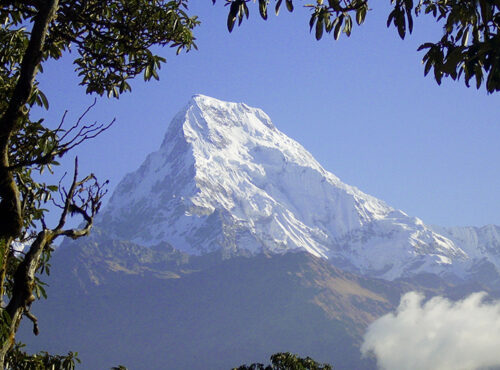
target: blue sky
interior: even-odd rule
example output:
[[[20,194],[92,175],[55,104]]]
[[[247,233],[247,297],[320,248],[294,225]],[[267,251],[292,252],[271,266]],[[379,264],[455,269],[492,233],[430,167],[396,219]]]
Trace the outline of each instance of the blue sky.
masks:
[[[264,109],[279,129],[305,146],[325,168],[345,181],[430,224],[451,225],[469,225],[500,224],[500,162],[500,119],[499,110],[500,94],[487,95],[484,89],[466,88],[463,82],[446,81],[439,87],[430,76],[423,78],[422,53],[415,51],[420,43],[441,38],[441,28],[430,19],[416,19],[414,34],[402,42],[394,29],[385,28],[389,5],[374,4],[363,26],[355,28],[350,38],[343,36],[337,42],[328,34],[319,43],[308,31],[308,11],[298,5],[291,15],[284,8],[278,17],[271,15],[266,23],[260,19],[257,7],[250,3],[250,19],[229,33],[226,28],[227,9],[221,0],[213,7],[210,0],[191,2],[190,13],[199,15],[202,25],[195,31],[199,50],[177,56],[172,49],[158,50],[168,60],[160,72],[160,81],[145,83],[139,78],[131,84],[134,90],[117,100],[99,99],[91,119],[107,122],[116,117],[117,123],[100,137],[70,153],[64,163],[69,165],[75,153],[80,157],[81,174],[92,171],[102,179],[111,179],[111,190],[126,173],[138,168],[148,153],[158,148],[170,120],[187,102],[193,94],[200,93],[224,100],[242,102]],[[57,123],[65,109],[69,110],[68,123],[93,101],[78,84],[69,55],[62,60],[46,65],[40,79],[42,88],[51,103],[47,121]]]

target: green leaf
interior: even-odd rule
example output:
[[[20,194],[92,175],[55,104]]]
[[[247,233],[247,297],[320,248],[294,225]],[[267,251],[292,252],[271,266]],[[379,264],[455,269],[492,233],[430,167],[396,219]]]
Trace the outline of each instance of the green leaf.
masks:
[[[435,44],[431,43],[425,43],[421,45],[420,45],[418,49],[416,50],[419,51],[420,51],[427,48],[430,48]]]
[[[345,17],[344,28],[343,32],[344,31],[348,37],[351,35],[352,25],[352,20],[350,16],[348,15]]]
[[[236,19],[240,10],[240,2],[238,1],[232,1],[230,6],[230,10],[228,16],[227,23],[227,27],[230,33],[231,32],[232,32]],[[241,13],[240,18],[244,15],[242,14]]]
[[[261,17],[265,20],[267,20],[267,0],[259,0],[259,10]]]
[[[159,80],[159,76],[156,69],[154,68],[152,68],[152,75],[155,80]],[[118,91],[117,89],[116,91]],[[116,87],[115,88],[116,90]],[[118,95],[118,92],[117,93]]]
[[[464,32],[463,37],[462,35],[461,45],[463,46],[467,46],[468,44],[470,31],[469,33],[469,27],[467,27]]]
[[[246,4],[246,2],[243,2],[242,5],[243,10],[245,15],[248,20],[249,17],[249,10]],[[241,9],[240,10],[241,12]]]
[[[367,11],[367,7],[366,6],[362,6],[364,7],[359,8],[356,13],[356,21],[358,25],[360,25],[364,22],[366,15]]]
[[[457,47],[449,52],[446,58],[446,62],[444,64],[442,68],[443,71],[448,74],[454,79],[456,79],[458,65],[462,62],[463,58],[461,48]]]
[[[280,8],[282,1],[283,0],[278,0],[275,7],[275,14],[278,15],[279,13]]]
[[[475,68],[474,66],[474,74],[476,78],[476,88],[479,89],[483,79],[483,74],[481,66],[479,64],[476,64]]]
[[[398,11],[396,15],[395,20],[399,36],[403,39],[405,38],[406,28],[406,23],[405,18],[402,12]]]
[[[147,65],[144,72],[144,79],[145,81],[149,81],[151,77],[151,66],[149,65]]]
[[[424,76],[428,76],[427,75],[430,70],[432,66],[432,62],[429,58],[426,63],[424,69]]]
[[[236,20],[236,16],[234,16],[230,13],[228,16],[227,23],[227,27],[229,32],[233,32],[232,31],[234,27],[234,24]]]
[[[311,16],[309,24],[310,28],[310,31],[312,31],[312,29],[315,23],[317,16],[318,16],[317,13],[313,13]]]
[[[47,299],[47,294],[45,288],[41,285],[36,285],[35,287],[36,291],[36,295],[39,300],[42,297],[46,299]]]
[[[333,36],[334,34],[334,39],[337,40],[339,39],[342,25],[344,17],[343,13],[342,15],[341,15],[337,18],[338,22],[335,26]]]
[[[316,23],[316,30],[315,34],[316,40],[320,40],[322,38],[324,26],[323,18],[322,17],[318,17],[318,19]]]
[[[487,91],[490,93],[495,92],[493,91],[498,90],[498,81],[497,79],[498,77],[496,72],[498,71],[494,68],[492,68],[489,73],[487,78],[486,85]]]
[[[413,21],[411,13],[411,8],[408,8],[407,6],[406,11],[408,23],[408,29],[410,34],[412,33],[413,29]]]
[[[394,9],[389,15],[387,21],[387,27],[390,27],[392,21],[394,20],[396,12],[396,9]]]
[[[38,95],[41,100],[42,103],[44,108],[47,109],[49,108],[49,104],[47,99],[45,95],[42,91],[38,90]]]
[[[435,79],[439,86],[440,84],[441,86],[442,73],[439,69],[434,66],[434,75]]]

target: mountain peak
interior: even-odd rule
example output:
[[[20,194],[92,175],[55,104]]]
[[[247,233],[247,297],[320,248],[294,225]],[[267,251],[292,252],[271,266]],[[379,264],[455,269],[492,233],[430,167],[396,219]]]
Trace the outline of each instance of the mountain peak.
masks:
[[[203,109],[205,107],[211,107],[215,108],[220,107],[227,104],[238,104],[236,103],[225,102],[215,98],[201,94],[196,94],[194,95],[193,95],[188,103],[188,107],[195,106],[196,106]]]
[[[343,183],[333,174],[325,170],[305,148],[278,130],[264,111],[240,103],[226,102],[202,95],[194,95],[185,108],[179,112],[171,122],[161,148],[150,154],[138,170],[126,176],[117,187],[100,221],[102,225],[113,237],[130,240],[143,245],[154,245],[164,241],[187,253],[201,254],[221,249],[225,254],[270,252],[279,253],[304,250],[316,256],[328,259],[344,267],[381,277],[393,278],[421,271],[454,271],[454,261],[467,261],[467,255],[451,241],[435,232],[418,220],[390,207],[386,203]]]
[[[194,94],[188,104],[187,109],[195,107],[206,113],[217,113],[218,115],[222,115],[226,117],[245,115],[253,115],[257,117],[262,124],[269,128],[274,129],[275,127],[272,123],[268,115],[260,109],[256,108],[253,108],[242,102],[240,103],[223,101],[215,98],[200,94]],[[228,120],[219,120],[214,122],[227,124]],[[229,120],[233,124],[238,123],[238,120]]]
[[[223,101],[216,98],[201,94],[193,94],[188,104],[189,105],[196,104],[194,105],[203,106],[215,106],[213,107],[229,104],[237,104],[239,103],[229,102]]]

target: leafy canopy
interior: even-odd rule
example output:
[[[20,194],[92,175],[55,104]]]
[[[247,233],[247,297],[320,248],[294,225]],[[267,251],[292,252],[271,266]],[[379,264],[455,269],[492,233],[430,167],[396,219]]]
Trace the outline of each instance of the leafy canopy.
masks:
[[[48,369],[59,370],[73,370],[80,361],[77,356],[77,353],[69,352],[66,356],[52,355],[44,351],[33,355],[27,355],[22,349],[23,345],[17,344],[13,348],[9,353],[5,365],[5,370],[44,370]]]
[[[270,359],[272,364],[266,366],[260,363],[254,363],[250,365],[242,365],[237,368],[233,368],[233,370],[332,370],[332,366],[328,364],[322,364],[317,362],[310,357],[302,358],[295,354],[292,354],[288,352],[283,353],[277,353],[272,355]]]

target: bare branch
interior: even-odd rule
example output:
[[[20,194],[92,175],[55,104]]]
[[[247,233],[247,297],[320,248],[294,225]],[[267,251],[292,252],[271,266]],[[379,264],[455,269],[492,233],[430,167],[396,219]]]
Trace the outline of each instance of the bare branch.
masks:
[[[61,142],[63,140],[74,130],[81,124],[81,122],[90,111],[96,104],[97,100],[95,98],[93,102],[93,103],[90,104],[77,120],[75,124],[67,130],[65,134],[60,138]],[[66,111],[59,126],[61,128],[63,124],[66,115]]]
[[[53,197],[52,199],[52,203],[57,207],[61,209],[65,208],[64,207],[64,204],[67,194],[65,194],[63,185],[62,184],[63,181],[67,174],[67,172],[65,172],[61,178],[58,183],[58,193],[62,203],[60,205]]]
[[[102,124],[97,126],[97,122],[91,125],[87,126],[83,126],[76,136],[66,143],[61,145],[61,151],[56,154],[60,156],[73,148],[79,145],[85,141],[96,137],[111,127],[115,123],[116,119],[114,119],[106,125]]]
[[[65,225],[66,219],[72,200],[72,194],[73,194],[76,187],[78,172],[78,159],[79,158],[75,157],[75,165],[73,179],[69,192],[67,194],[64,188],[62,188],[62,190],[65,194],[65,200],[62,213],[61,214],[58,225],[55,230],[60,229]]]
[[[66,116],[68,112],[68,110],[64,110],[66,111],[64,112],[59,124],[55,131],[60,132],[58,131],[62,130],[62,127],[65,121]]]
[[[24,156],[24,159],[10,165],[7,169],[10,171],[25,167],[37,165],[41,166],[51,164],[57,156],[61,157],[70,150],[88,140],[98,136],[108,129],[115,123],[116,119],[111,120],[108,124],[99,124],[95,122],[91,124],[81,124],[87,115],[96,104],[96,99],[92,102],[79,117],[73,126],[68,129],[63,128],[65,120],[67,115],[67,111],[65,111],[57,128],[52,131],[56,142],[52,148],[44,154],[37,154],[34,158],[28,154]],[[57,137],[58,134],[64,132],[61,137]]]
[[[45,219],[42,215],[42,218],[40,220],[43,229],[47,229],[47,225],[46,224]]]
[[[59,183],[60,193],[62,198],[64,193],[64,204],[62,205],[55,203],[62,211],[57,227],[52,230],[56,236],[63,235],[75,238],[88,234],[93,224],[93,219],[100,209],[102,198],[106,195],[107,191],[106,186],[109,182],[107,181],[100,185],[93,173],[78,181],[78,161],[75,157],[75,168],[72,182],[68,191]],[[79,229],[71,229],[63,230],[68,214],[72,216],[77,215],[81,216],[85,222],[84,226]]]

